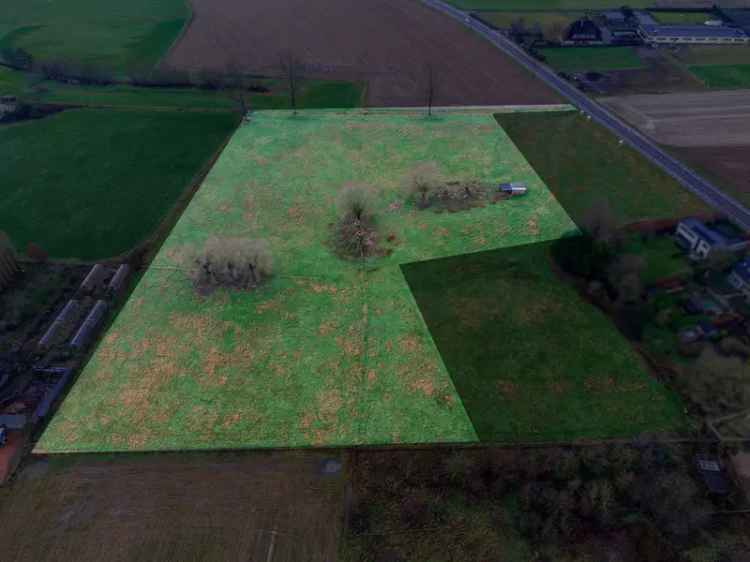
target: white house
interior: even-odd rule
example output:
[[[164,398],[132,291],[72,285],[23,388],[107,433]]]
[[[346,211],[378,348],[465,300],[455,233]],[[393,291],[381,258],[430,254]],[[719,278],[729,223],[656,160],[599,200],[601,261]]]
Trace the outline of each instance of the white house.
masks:
[[[17,100],[15,96],[7,96],[0,96],[0,117],[6,113],[14,113],[17,109]]]
[[[748,240],[730,238],[719,232],[707,226],[699,220],[694,218],[688,218],[679,222],[675,234],[677,243],[689,253],[691,258],[698,260],[706,259],[713,250],[737,251],[747,246]]]
[[[747,258],[737,263],[733,268],[727,279],[730,285],[744,294],[745,298],[750,302],[750,258]]]

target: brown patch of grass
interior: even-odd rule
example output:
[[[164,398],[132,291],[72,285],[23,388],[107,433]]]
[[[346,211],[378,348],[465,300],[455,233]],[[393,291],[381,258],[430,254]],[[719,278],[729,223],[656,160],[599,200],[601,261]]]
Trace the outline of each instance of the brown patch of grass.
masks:
[[[431,397],[435,394],[434,383],[432,379],[423,378],[413,382],[409,386],[410,390],[415,391],[419,391],[423,393],[426,397]]]
[[[499,380],[496,384],[499,392],[506,398],[512,398],[516,395],[518,387],[514,382],[505,380]]]
[[[400,349],[405,353],[413,354],[418,351],[420,346],[418,339],[414,336],[401,336],[398,341]]]

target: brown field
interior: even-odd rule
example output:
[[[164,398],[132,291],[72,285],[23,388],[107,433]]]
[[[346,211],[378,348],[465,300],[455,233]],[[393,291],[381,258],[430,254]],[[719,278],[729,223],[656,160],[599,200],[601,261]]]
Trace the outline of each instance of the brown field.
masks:
[[[279,452],[275,453],[183,454],[102,457],[80,456],[32,460],[10,486],[0,489],[0,559],[21,562],[39,562],[65,560],[84,562],[165,561],[201,561],[334,562],[343,518],[345,470],[336,475],[320,475],[320,465],[326,453]]]
[[[346,0],[252,0],[192,0],[194,18],[188,29],[167,56],[164,65],[186,70],[205,69],[219,70],[231,65],[256,74],[280,75],[279,63],[281,52],[293,52],[303,63],[306,77],[366,81],[368,85],[367,104],[374,106],[425,106],[426,92],[424,77],[426,65],[432,63],[437,87],[434,105],[488,105],[557,103],[559,99],[551,90],[503,55],[488,42],[447,17],[414,1],[394,0],[371,0],[367,2]]]
[[[746,90],[656,95],[640,95],[604,98],[600,100],[635,126],[661,144],[682,147],[737,147],[750,144],[750,91]]]
[[[697,172],[716,183],[727,193],[746,205],[750,207],[750,144],[743,146],[731,146],[675,147],[667,147],[668,151],[689,165]]]

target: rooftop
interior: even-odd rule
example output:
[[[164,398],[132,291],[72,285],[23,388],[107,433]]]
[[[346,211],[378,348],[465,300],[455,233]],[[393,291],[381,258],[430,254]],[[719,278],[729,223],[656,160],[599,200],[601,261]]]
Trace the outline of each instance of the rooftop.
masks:
[[[741,29],[729,27],[721,27],[701,25],[642,25],[641,30],[650,36],[671,37],[691,37],[734,38],[741,38],[747,36],[745,32]]]

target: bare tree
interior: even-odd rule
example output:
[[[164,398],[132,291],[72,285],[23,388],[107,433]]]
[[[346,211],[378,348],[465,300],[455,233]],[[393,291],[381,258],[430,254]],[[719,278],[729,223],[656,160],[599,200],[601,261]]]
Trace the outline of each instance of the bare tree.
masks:
[[[196,257],[191,275],[196,287],[202,290],[212,290],[219,287],[242,289],[252,289],[258,286],[264,278],[273,272],[271,252],[266,241],[241,238],[222,238],[212,237],[206,243],[200,254]]]
[[[584,214],[581,221],[582,228],[597,242],[607,246],[613,245],[617,241],[618,231],[618,224],[617,219],[610,207],[609,203],[606,199],[602,199],[593,204]]]
[[[623,304],[640,302],[642,298],[643,290],[642,274],[646,264],[645,259],[641,256],[633,254],[624,254],[618,258],[608,269],[607,273],[611,284],[618,292],[619,301]]]
[[[297,99],[299,83],[301,77],[302,65],[298,57],[292,51],[288,51],[280,55],[280,66],[285,79],[287,80],[290,100],[290,105],[296,116],[297,110]]]
[[[365,258],[376,254],[378,249],[378,239],[374,213],[374,192],[372,188],[366,185],[348,184],[342,188],[337,197],[337,206],[340,216],[335,226],[335,232],[334,243],[339,253],[350,258]]]
[[[428,110],[428,116],[432,116],[432,109],[437,89],[436,79],[434,69],[432,63],[427,63],[425,68],[426,102]]]

